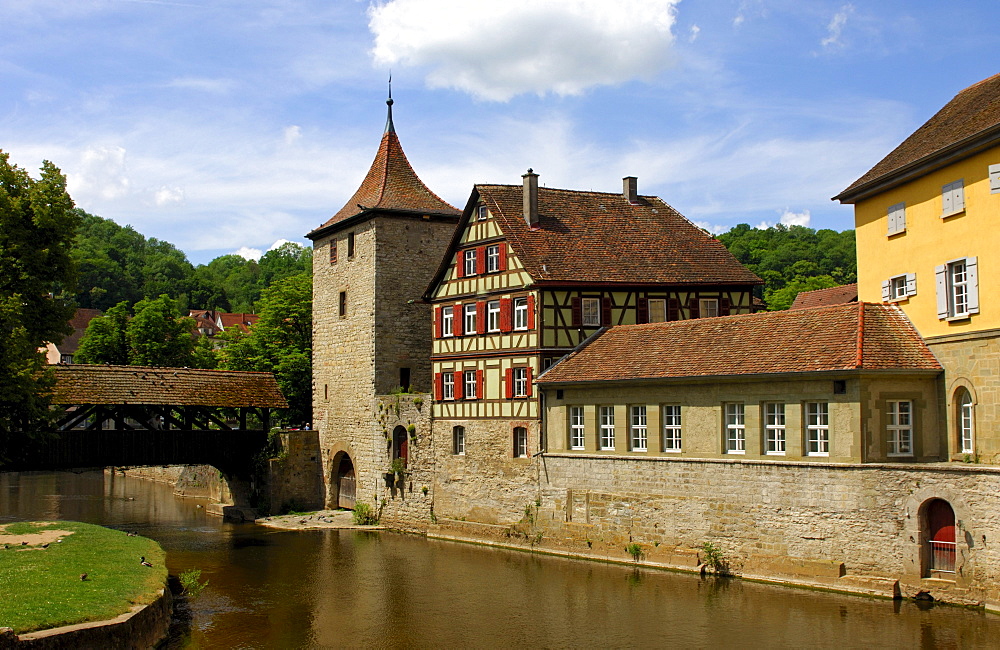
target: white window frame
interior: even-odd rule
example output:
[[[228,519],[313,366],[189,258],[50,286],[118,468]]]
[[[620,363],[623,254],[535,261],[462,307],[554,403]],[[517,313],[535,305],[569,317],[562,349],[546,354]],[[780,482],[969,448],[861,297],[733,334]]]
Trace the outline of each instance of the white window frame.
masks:
[[[454,383],[454,373],[450,371],[444,371],[442,374],[442,400],[455,400]]]
[[[463,306],[463,333],[467,335],[478,333],[477,310],[476,303],[468,303]]]
[[[587,297],[581,298],[581,324],[584,326],[601,326],[601,298]]]
[[[513,454],[515,458],[528,458],[528,436],[526,427],[514,427],[513,432]]]
[[[600,449],[603,451],[613,451],[615,448],[615,421],[614,406],[599,406],[600,424]]]
[[[463,276],[468,277],[477,275],[477,261],[476,248],[464,250],[463,265]]]
[[[965,389],[959,397],[958,412],[958,428],[960,453],[964,453],[971,454],[975,453],[975,435],[974,406],[971,394]]]
[[[528,330],[528,301],[527,297],[513,298],[513,330]]]
[[[452,451],[453,455],[465,455],[465,428],[462,426],[455,426],[453,429],[453,446]]]
[[[887,457],[913,457],[913,402],[908,400],[887,401],[886,412]]]
[[[964,186],[964,179],[960,179],[947,184],[942,187],[942,210],[941,217],[945,218],[965,211]]]
[[[570,419],[570,449],[577,450],[581,450],[585,449],[585,430],[584,407],[580,406],[572,406],[569,413]]]
[[[454,320],[454,309],[453,305],[448,307],[443,307],[441,312],[442,324],[442,337],[454,337],[454,332],[453,324]]]
[[[494,333],[500,331],[500,300],[495,300],[493,301],[489,301],[486,306],[487,310],[487,332]]]
[[[829,402],[806,402],[804,408],[806,416],[806,456],[829,456]]]
[[[640,452],[646,452],[648,448],[647,407],[644,405],[638,405],[630,407],[630,441],[631,451]]]
[[[908,299],[910,297],[916,295],[916,273],[905,274],[894,276],[882,282],[882,298],[883,302],[896,302]]]
[[[647,300],[647,310],[648,322],[652,323],[659,322],[666,322],[667,318],[667,300],[662,298],[651,298]]]
[[[719,317],[719,300],[716,298],[701,298],[699,301],[699,317],[702,318]]]
[[[938,318],[942,320],[954,320],[963,319],[979,312],[978,257],[967,257],[948,261],[944,264],[937,266],[935,270],[937,297]]]
[[[725,450],[727,454],[746,454],[745,408],[745,404],[733,402],[725,404],[726,440]]]
[[[682,451],[682,413],[680,405],[663,405],[662,410],[663,438],[663,452],[678,453]]]
[[[463,389],[463,395],[464,399],[477,399],[480,397],[477,390],[478,386],[476,369],[464,370],[463,379],[464,384]]]
[[[489,212],[487,206],[483,205],[477,206],[477,217],[479,221],[483,221],[488,219]]]
[[[772,402],[764,404],[765,455],[785,455],[787,439],[786,422],[786,411],[784,403],[776,402]]]
[[[905,203],[898,203],[887,207],[887,236],[898,234],[906,231],[906,226]]]
[[[513,397],[527,397],[527,367],[516,367],[512,369],[513,391]]]
[[[499,244],[495,244],[486,247],[486,272],[489,273],[498,272],[500,269],[500,248]]]

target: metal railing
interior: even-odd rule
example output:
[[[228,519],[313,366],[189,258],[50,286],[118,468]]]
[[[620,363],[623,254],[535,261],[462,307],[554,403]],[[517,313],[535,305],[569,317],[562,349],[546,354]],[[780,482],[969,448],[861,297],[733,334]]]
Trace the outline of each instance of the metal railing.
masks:
[[[955,573],[955,565],[957,544],[955,542],[929,541],[931,555],[930,570],[935,572],[944,573]]]

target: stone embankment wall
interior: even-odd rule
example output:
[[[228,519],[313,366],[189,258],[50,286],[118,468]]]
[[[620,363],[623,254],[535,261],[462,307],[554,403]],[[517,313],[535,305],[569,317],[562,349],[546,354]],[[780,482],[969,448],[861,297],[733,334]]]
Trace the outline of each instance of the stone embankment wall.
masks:
[[[434,439],[431,433],[430,394],[414,395],[384,395],[377,398],[378,439],[382,441],[381,447],[385,450],[378,454],[376,465],[381,471],[382,476],[377,495],[378,503],[371,504],[381,509],[381,522],[385,525],[409,531],[424,531],[431,521],[434,504]],[[407,473],[402,477],[395,475],[389,478],[388,474],[391,462],[391,437],[397,426],[407,429],[408,443]],[[367,496],[359,492],[358,501],[367,500]]]
[[[183,496],[205,498],[217,503],[231,505],[233,501],[228,485],[218,470],[208,465],[179,465],[175,466],[159,466],[115,468],[106,471],[116,471],[124,475],[172,485],[175,494]]]
[[[279,433],[282,449],[278,457],[269,460],[269,504],[270,514],[281,514],[292,510],[301,511],[318,510],[324,507],[324,491],[322,465],[318,435],[317,431],[287,431]]]

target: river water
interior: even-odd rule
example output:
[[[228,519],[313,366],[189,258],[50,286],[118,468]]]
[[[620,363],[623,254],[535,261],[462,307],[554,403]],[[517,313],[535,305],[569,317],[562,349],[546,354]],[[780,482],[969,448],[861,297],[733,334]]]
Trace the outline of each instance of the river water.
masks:
[[[1000,646],[1000,616],[959,608],[853,597],[732,580],[725,580],[494,549],[385,532],[335,530],[283,532],[250,524],[231,524],[204,512],[205,500],[175,497],[169,486],[136,479],[91,472],[0,474],[0,521],[71,519],[136,531],[164,546],[171,574],[197,567],[210,584],[175,626],[168,648],[428,647],[453,648],[598,647],[680,647],[963,648]]]

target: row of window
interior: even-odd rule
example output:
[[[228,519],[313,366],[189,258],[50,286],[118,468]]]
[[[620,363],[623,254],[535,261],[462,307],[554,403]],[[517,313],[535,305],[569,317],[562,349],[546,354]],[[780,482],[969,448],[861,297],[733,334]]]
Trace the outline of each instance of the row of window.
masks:
[[[438,307],[436,321],[436,338],[442,338],[477,334],[498,333],[534,329],[534,295],[524,297],[508,298]]]
[[[514,427],[512,431],[511,442],[511,452],[513,457],[518,458],[525,458],[529,456],[528,445],[528,433],[526,427]],[[453,429],[452,452],[455,455],[465,455],[466,451],[466,434],[464,426],[455,426]]]
[[[950,261],[935,268],[937,311],[939,319],[961,319],[979,312],[978,272],[978,257],[968,257]],[[882,283],[882,299],[887,302],[905,300],[917,294],[917,282],[915,273],[908,273],[889,278]]]
[[[586,297],[573,298],[571,302],[573,326],[594,327],[615,325],[612,318],[612,303],[610,298]],[[638,304],[638,323],[652,323],[680,320],[681,302],[675,298],[639,298]],[[730,315],[732,302],[727,298],[690,298],[686,305],[690,318],[706,318]]]
[[[355,232],[350,232],[346,234],[347,250],[347,259],[353,259],[355,255]],[[337,263],[338,259],[338,241],[335,237],[330,239],[330,263],[333,264]]]
[[[942,203],[941,218],[952,216],[965,211],[964,180],[960,179],[943,185],[941,195]],[[905,202],[901,202],[887,207],[887,237],[905,232],[907,228],[906,221],[906,209]],[[990,171],[991,191],[994,191],[993,186],[994,178],[992,165]]]
[[[830,427],[829,404],[825,402],[806,402],[803,406],[803,436],[805,456],[830,456]],[[913,456],[913,420],[912,401],[894,401],[887,404],[887,455],[892,456]],[[786,403],[764,403],[762,407],[762,431],[765,455],[785,455],[789,432],[786,427]],[[725,403],[723,407],[723,451],[728,454],[745,454],[747,439],[744,403]],[[683,433],[681,405],[666,405],[661,407],[661,449],[665,452],[682,452]],[[647,405],[629,406],[629,420],[627,424],[630,451],[645,452],[649,447],[649,433],[647,421]],[[612,451],[616,449],[617,426],[614,406],[599,406],[596,437],[596,449],[600,451]],[[587,450],[587,433],[584,418],[584,406],[571,406],[569,410],[569,448],[575,450]]]
[[[484,375],[482,370],[471,369],[451,372],[443,372],[435,374],[435,400],[440,401],[473,400],[484,398]],[[532,368],[525,366],[508,368],[504,372],[505,399],[532,397]]]
[[[506,242],[501,242],[496,244],[466,249],[458,252],[458,262],[456,266],[456,274],[458,278],[468,277],[505,271],[507,267]]]

